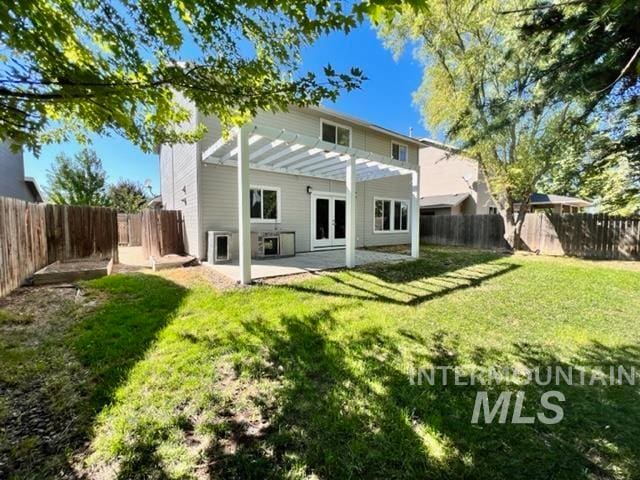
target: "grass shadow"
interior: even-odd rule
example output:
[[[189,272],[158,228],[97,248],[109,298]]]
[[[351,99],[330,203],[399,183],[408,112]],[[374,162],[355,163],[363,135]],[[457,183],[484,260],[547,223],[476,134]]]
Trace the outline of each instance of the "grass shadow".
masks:
[[[215,441],[209,451],[210,478],[283,478],[295,471],[294,476],[315,475],[319,478],[399,478],[426,472],[429,463],[420,438],[406,421],[404,413],[384,391],[388,386],[406,382],[406,374],[383,360],[387,356],[398,355],[391,341],[380,332],[373,329],[345,343],[331,340],[327,334],[335,320],[331,308],[308,317],[286,316],[281,319],[285,329],[270,329],[256,322],[243,324],[251,334],[260,338],[268,352],[270,362],[279,365],[284,373],[279,380],[281,386],[277,392],[277,411],[264,411],[270,425],[258,438],[235,434],[237,444],[232,452],[226,451]],[[370,400],[361,408],[349,408],[349,398],[367,396]],[[368,370],[376,381],[370,384],[368,377],[356,373],[361,369]]]
[[[325,276],[326,282],[291,284],[289,288],[301,292],[351,299],[376,301],[398,305],[416,306],[428,301],[439,298],[454,292],[478,286],[487,281],[512,272],[521,266],[517,264],[508,262],[494,262],[505,256],[492,252],[474,252],[457,254],[454,260],[449,252],[437,250],[416,261],[392,264],[376,264]]]
[[[86,318],[73,329],[71,342],[78,358],[91,371],[94,383],[90,401],[96,410],[111,401],[114,391],[126,377],[130,369],[142,358],[160,330],[166,326],[179,306],[187,291],[182,287],[159,276],[142,274],[128,274],[115,277],[109,277],[93,282],[92,286],[108,294],[110,299],[95,312]]]
[[[43,326],[47,333],[32,345],[24,342],[17,348],[24,350],[23,357],[12,356],[5,368],[17,371],[28,369],[33,372],[11,385],[2,386],[5,405],[13,414],[0,441],[0,477],[7,478],[10,472],[15,478],[47,478],[57,476],[74,479],[76,473],[70,464],[69,453],[82,447],[91,435],[93,421],[103,407],[113,401],[115,391],[126,378],[131,368],[141,359],[178,308],[187,292],[184,288],[159,276],[139,274],[111,276],[88,282],[84,304],[65,306],[59,314],[60,318],[47,319],[56,327]],[[150,450],[142,447],[141,452]]]
[[[209,478],[374,478],[489,478],[504,479],[593,478],[604,479],[631,478],[640,467],[640,423],[639,389],[637,385],[522,385],[519,378],[506,378],[502,384],[454,386],[437,380],[431,385],[411,385],[409,372],[397,362],[400,352],[397,339],[374,328],[353,334],[348,340],[332,340],[333,311],[329,309],[308,317],[283,317],[284,330],[273,330],[253,321],[244,327],[262,340],[271,361],[283,368],[277,395],[277,409],[262,412],[269,426],[257,435],[247,435],[247,425],[235,424],[219,438],[234,435],[234,450],[221,448],[216,438],[208,451]],[[559,358],[547,346],[516,344],[495,351],[479,350],[473,355],[478,367],[513,365],[530,368],[552,366],[564,368],[579,365],[589,371],[595,366],[622,365],[640,370],[640,348],[634,345],[610,347],[593,342],[578,350],[571,362]],[[398,332],[417,345],[422,353],[412,357],[416,365],[460,367],[456,334],[441,330],[425,338],[414,332]],[[525,392],[524,416],[534,416],[541,410],[540,397],[549,389],[564,393],[564,420],[556,425],[511,423],[516,391]],[[507,423],[470,423],[478,391],[486,391],[492,402],[504,391],[513,391]]]

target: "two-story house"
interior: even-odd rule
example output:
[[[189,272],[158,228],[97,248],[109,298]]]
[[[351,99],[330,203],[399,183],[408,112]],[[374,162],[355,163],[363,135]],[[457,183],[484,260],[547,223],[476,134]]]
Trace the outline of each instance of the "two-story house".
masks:
[[[423,139],[424,147],[419,152],[419,161],[421,174],[420,185],[420,200],[421,214],[426,215],[488,214],[497,212],[496,206],[491,196],[487,183],[477,162],[463,155],[463,153],[453,147],[428,139]]]
[[[25,177],[24,172],[24,163],[22,150],[14,151],[11,147],[10,142],[0,143],[0,196],[16,198],[27,201],[34,202],[43,202],[43,195],[35,179],[31,177]]]
[[[244,284],[250,281],[251,258],[286,250],[288,254],[338,248],[345,249],[345,265],[354,266],[356,247],[411,243],[413,257],[418,257],[419,237],[419,150],[424,145],[418,140],[322,107],[304,108],[293,107],[287,112],[258,114],[251,122],[223,137],[219,122],[214,117],[205,117],[192,106],[191,127],[203,122],[208,129],[206,136],[195,144],[165,145],[160,146],[161,192],[164,209],[182,209],[187,252],[201,259],[211,256],[211,232],[230,232],[231,241],[214,245],[221,248],[223,258],[238,258]]]
[[[459,149],[428,139],[421,139],[425,146],[419,150],[420,180],[420,207],[422,215],[458,215],[481,214],[497,214],[498,210],[478,162],[466,156]],[[574,197],[533,193],[529,200],[529,212],[542,211],[557,213],[577,213],[592,205],[591,201]],[[514,210],[518,211],[520,205],[516,203]]]

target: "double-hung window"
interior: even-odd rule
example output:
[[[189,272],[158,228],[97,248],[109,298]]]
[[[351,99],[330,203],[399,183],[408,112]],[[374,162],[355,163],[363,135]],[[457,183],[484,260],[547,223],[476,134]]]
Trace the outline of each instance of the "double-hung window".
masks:
[[[376,199],[374,201],[374,232],[408,232],[408,201],[404,200],[384,199]]]
[[[269,187],[252,186],[250,189],[250,218],[253,223],[280,223],[280,192],[279,188]]]
[[[408,149],[407,145],[402,144],[394,142],[392,142],[392,158],[399,161],[407,161],[408,157]]]
[[[351,147],[351,128],[323,120],[321,120],[321,139],[327,142],[347,147]]]

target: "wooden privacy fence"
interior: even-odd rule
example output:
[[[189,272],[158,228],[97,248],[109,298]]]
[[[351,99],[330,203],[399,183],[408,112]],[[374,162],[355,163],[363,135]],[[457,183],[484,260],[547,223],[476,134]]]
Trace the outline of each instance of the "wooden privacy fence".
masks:
[[[45,209],[39,205],[29,203],[16,199],[0,197],[0,298],[20,285],[31,274],[48,264],[46,221]]]
[[[521,248],[550,255],[564,255],[603,259],[640,259],[640,218],[615,217],[599,214],[554,214],[536,213],[526,215],[521,234]]]
[[[518,248],[550,255],[564,255],[604,259],[640,259],[640,218],[611,217],[599,214],[563,214],[529,213],[525,217],[521,232],[521,241]],[[483,248],[502,248],[508,246],[504,240],[504,225],[501,215],[437,215],[435,216],[422,216],[420,226],[421,240],[426,243],[445,245],[456,245]]]
[[[148,258],[152,256],[158,258],[170,254],[182,254],[184,250],[183,235],[183,223],[181,211],[167,210],[146,210],[141,213],[142,233],[142,240],[143,254],[144,258]]]
[[[96,207],[49,205],[28,203],[17,199],[0,197],[0,296],[4,296],[18,286],[36,271],[53,262],[80,258],[113,259],[115,264],[118,260],[118,241],[116,212],[112,209]]]
[[[507,246],[504,237],[504,224],[501,215],[423,215],[420,219],[420,231],[421,241],[425,243],[444,245],[470,246],[478,248],[501,248]]]
[[[117,215],[118,223],[118,241],[119,245],[128,246],[142,246],[142,213],[128,214],[124,213],[120,213]]]

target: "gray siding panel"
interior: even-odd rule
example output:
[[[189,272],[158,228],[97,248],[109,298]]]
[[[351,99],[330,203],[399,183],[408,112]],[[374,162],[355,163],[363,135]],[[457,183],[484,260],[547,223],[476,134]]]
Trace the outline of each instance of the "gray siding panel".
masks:
[[[172,145],[162,145],[160,149],[160,162],[161,192],[164,209],[179,210],[183,212],[185,239],[185,249],[187,253],[196,256],[202,255],[203,247],[199,241],[198,173],[201,161],[197,158],[198,150],[197,144],[176,144]],[[195,128],[196,124],[195,106],[186,104],[183,98],[179,96],[178,101],[192,110],[193,114],[191,120],[185,123],[184,130]]]
[[[251,227],[252,231],[281,230],[292,230],[296,232],[296,251],[310,251],[311,196],[307,193],[307,186],[311,186],[314,191],[344,193],[345,187],[343,182],[300,176],[252,170],[250,174],[250,185],[256,186],[279,187],[281,194],[280,202],[282,210],[280,216],[281,224],[252,223]],[[202,213],[203,231],[200,236],[204,239],[208,230],[238,230],[238,222],[237,171],[235,167],[207,165],[202,169]]]
[[[253,121],[257,124],[290,131],[314,137],[320,137],[321,121],[323,119],[350,127],[352,132],[352,147],[391,157],[391,142],[404,143],[403,141],[389,135],[354,124],[337,117],[317,111],[292,107],[290,111],[273,113],[269,112],[261,112],[257,114]],[[205,117],[203,122],[207,128],[207,133],[201,142],[203,150],[210,146],[221,137],[222,131],[218,120],[213,117]],[[408,144],[409,163],[418,164],[418,149],[416,145]]]
[[[160,189],[163,208],[168,209],[174,209],[174,195],[173,180],[174,176],[173,155],[173,148],[169,145],[161,145],[159,154],[160,174]]]
[[[161,160],[161,191],[163,207],[169,210],[181,210],[183,214],[185,233],[185,249],[188,254],[200,256],[200,246],[198,240],[198,204],[197,173],[196,148],[195,144],[176,144],[174,145],[163,145],[160,152]]]
[[[343,182],[300,176],[252,170],[250,174],[250,185],[278,187],[281,193],[281,223],[275,224],[251,223],[252,231],[279,230],[292,230],[296,232],[296,249],[298,253],[311,250],[311,197],[307,192],[307,186],[311,186],[315,193],[324,192],[345,193],[345,186]],[[200,241],[205,242],[206,232],[212,230],[228,230],[237,232],[238,227],[237,172],[234,167],[208,165],[203,167],[201,176],[202,200],[202,218],[203,230],[200,235]],[[410,176],[406,175],[365,182],[358,182],[356,190],[357,199],[356,203],[357,243],[358,247],[410,243],[410,233],[374,233],[373,226],[374,197],[383,197],[409,201],[411,187]]]
[[[411,175],[400,175],[371,181],[358,183],[358,192],[363,199],[358,216],[362,215],[364,243],[365,246],[378,246],[383,245],[406,244],[410,243],[410,232],[374,232],[374,198],[385,198],[397,200],[406,200],[410,206],[411,194]],[[410,228],[410,218],[411,212],[409,212],[408,225]]]
[[[23,155],[21,151],[16,153],[11,150],[9,142],[0,143],[0,196],[17,198],[23,200],[33,202],[35,199],[29,190],[24,178],[24,172]]]
[[[163,204],[165,208],[182,210],[185,220],[186,245],[188,253],[204,258],[206,254],[206,232],[212,230],[226,230],[237,231],[237,179],[235,167],[201,164],[200,154],[221,137],[222,133],[218,120],[212,117],[197,118],[208,128],[205,137],[196,145],[184,145],[162,146],[160,152],[160,167]],[[311,249],[311,197],[307,193],[307,186],[311,186],[315,192],[328,192],[345,193],[344,182],[278,173],[252,170],[250,184],[255,185],[279,187],[281,192],[281,221],[277,229],[296,231],[296,250],[300,253]],[[261,112],[254,119],[255,123],[316,137],[320,137],[320,122],[323,118],[352,128],[352,146],[390,157],[393,137],[314,110],[293,108],[288,112],[273,113]],[[367,182],[360,182],[357,186],[357,246],[409,243],[409,233],[373,233],[373,196],[408,200],[410,196],[410,176],[399,176]],[[409,144],[409,163],[418,164],[418,147]],[[275,229],[273,224],[252,223],[252,231]]]

